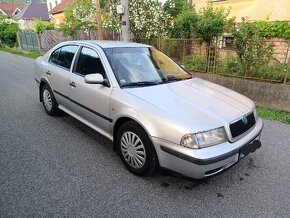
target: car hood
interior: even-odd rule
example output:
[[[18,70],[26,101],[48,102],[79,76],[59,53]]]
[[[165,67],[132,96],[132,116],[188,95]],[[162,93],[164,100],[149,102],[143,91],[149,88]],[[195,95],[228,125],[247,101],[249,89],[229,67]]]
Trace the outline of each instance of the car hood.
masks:
[[[193,131],[204,131],[223,126],[232,121],[253,110],[254,104],[251,100],[240,94],[231,90],[213,83],[197,78],[153,86],[135,88],[127,88],[122,90],[158,108],[168,115],[172,118],[188,126]]]

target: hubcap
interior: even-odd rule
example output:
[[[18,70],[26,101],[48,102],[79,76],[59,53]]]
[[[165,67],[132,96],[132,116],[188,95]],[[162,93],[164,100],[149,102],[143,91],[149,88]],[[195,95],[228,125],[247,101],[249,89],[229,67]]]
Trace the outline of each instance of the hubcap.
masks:
[[[51,96],[48,90],[46,88],[43,92],[43,102],[45,107],[49,112],[52,108],[52,101]]]
[[[133,167],[137,169],[138,169],[144,166],[146,159],[146,155],[145,148],[141,140],[135,133],[131,132],[126,132],[122,135],[121,140],[121,151],[123,156],[128,164]]]

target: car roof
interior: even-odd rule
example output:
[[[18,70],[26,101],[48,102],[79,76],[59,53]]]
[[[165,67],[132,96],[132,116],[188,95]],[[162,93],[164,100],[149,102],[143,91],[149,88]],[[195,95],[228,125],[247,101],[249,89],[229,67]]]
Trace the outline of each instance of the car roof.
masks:
[[[75,41],[69,41],[69,43],[80,43],[90,45],[92,46],[97,45],[102,48],[107,48],[124,47],[152,47],[152,46],[144,44],[131,42],[118,41],[100,40],[79,40]]]

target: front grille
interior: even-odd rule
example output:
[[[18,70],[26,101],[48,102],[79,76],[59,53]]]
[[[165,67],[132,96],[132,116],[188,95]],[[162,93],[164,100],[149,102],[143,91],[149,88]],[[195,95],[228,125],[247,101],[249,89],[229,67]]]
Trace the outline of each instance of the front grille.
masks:
[[[250,129],[255,125],[255,118],[253,113],[252,113],[247,116],[231,124],[230,124],[229,128],[230,127],[231,134],[233,139],[241,135]]]

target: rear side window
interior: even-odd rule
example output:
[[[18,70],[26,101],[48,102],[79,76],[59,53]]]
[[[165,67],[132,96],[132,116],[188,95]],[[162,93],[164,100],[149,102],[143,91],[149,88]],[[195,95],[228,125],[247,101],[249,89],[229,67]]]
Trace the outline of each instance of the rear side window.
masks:
[[[62,47],[59,55],[58,58],[59,65],[67,69],[70,69],[71,63],[76,52],[78,46],[66,46]]]
[[[50,57],[49,62],[50,62],[65,68],[69,70],[74,56],[77,50],[78,46],[70,45],[67,46],[64,46],[58,49],[53,52],[52,53]]]
[[[102,63],[100,59],[98,54],[93,50],[85,47],[83,47],[80,53],[77,65],[76,72],[84,76],[88,74],[92,74],[97,73],[102,74],[103,78],[106,78],[106,74]]]

